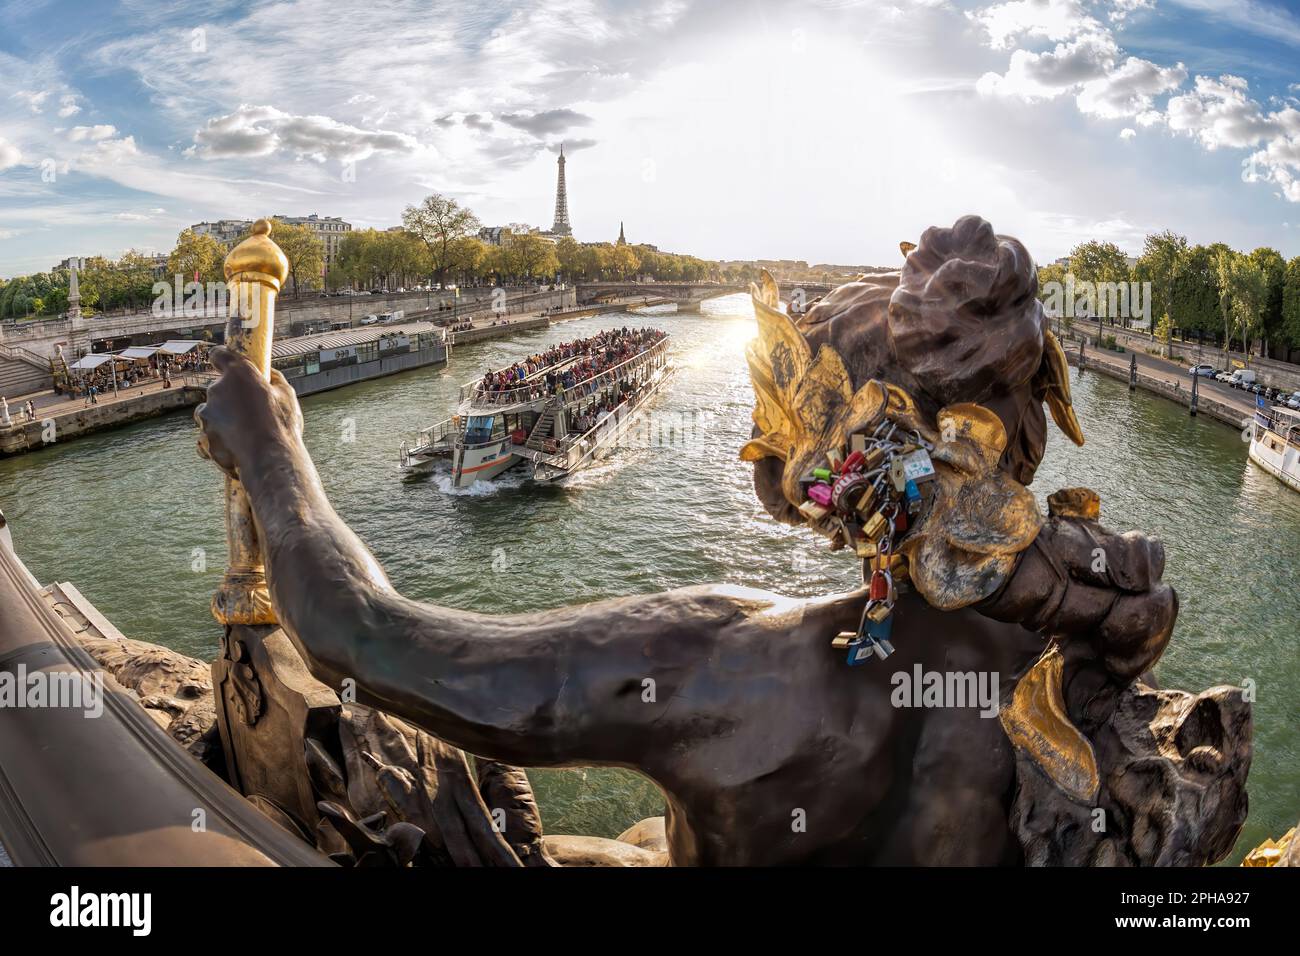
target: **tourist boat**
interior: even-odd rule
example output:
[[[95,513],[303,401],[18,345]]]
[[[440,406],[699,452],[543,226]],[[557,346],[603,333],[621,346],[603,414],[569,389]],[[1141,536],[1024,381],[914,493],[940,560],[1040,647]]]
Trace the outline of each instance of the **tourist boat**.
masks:
[[[487,481],[518,465],[531,465],[531,478],[542,483],[559,481],[606,455],[658,395],[674,372],[669,352],[669,337],[665,335],[637,354],[566,391],[551,395],[546,386],[547,374],[562,374],[571,366],[578,366],[586,356],[571,357],[538,369],[516,385],[507,389],[488,389],[480,379],[462,385],[457,414],[422,430],[413,443],[403,442],[399,450],[400,464],[406,472],[428,471],[442,461],[449,461],[455,487],[467,487],[478,481]],[[586,408],[605,405],[613,408],[585,427],[578,427]]]
[[[1251,460],[1294,490],[1300,491],[1300,412],[1274,405],[1271,409],[1257,408],[1253,424],[1251,440],[1248,453]]]

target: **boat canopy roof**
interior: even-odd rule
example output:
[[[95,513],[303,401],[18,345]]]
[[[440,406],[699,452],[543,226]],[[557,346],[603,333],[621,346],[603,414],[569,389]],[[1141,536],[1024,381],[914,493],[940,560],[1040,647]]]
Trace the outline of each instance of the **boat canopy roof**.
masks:
[[[284,358],[329,349],[340,348],[377,341],[382,338],[397,335],[415,335],[428,332],[440,331],[441,327],[431,322],[409,323],[370,327],[354,330],[320,333],[274,341],[271,348],[272,358]]]

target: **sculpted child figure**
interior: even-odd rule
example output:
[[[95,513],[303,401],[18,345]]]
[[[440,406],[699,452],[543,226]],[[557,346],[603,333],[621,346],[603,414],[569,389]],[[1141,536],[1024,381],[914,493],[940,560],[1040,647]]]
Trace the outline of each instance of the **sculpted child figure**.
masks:
[[[1173,634],[1178,599],[1162,580],[1164,549],[1151,537],[1102,529],[1097,496],[1081,488],[1054,494],[1046,517],[1028,489],[1045,449],[1048,414],[1074,442],[1084,441],[1071,406],[1066,358],[1042,316],[1034,262],[1021,244],[973,215],[926,231],[898,274],[845,284],[792,320],[769,277],[753,291],[760,332],[748,351],[756,398],[754,439],[740,452],[753,465],[756,493],[775,520],[802,524],[806,473],[847,448],[852,434],[887,421],[930,443],[936,476],[923,518],[897,542],[891,658],[852,668],[830,642],[860,625],[867,589],[803,601],[738,586],[708,585],[521,615],[478,615],[410,600],[395,591],[374,557],[335,512],[301,439],[302,415],[292,389],[276,372],[268,384],[246,359],[220,348],[212,353],[221,376],[198,411],[201,452],[241,481],[250,498],[278,619],[314,676],[335,687],[351,677],[361,700],[482,758],[529,767],[616,766],[643,772],[665,793],[668,858],[673,865],[862,864],[1204,864],[1228,853],[1245,817],[1250,711],[1230,687],[1194,694],[1153,690],[1146,676]],[[891,700],[894,673],[922,671],[997,674],[1002,694],[996,718],[976,707],[898,707]],[[1088,825],[1100,810],[1110,821],[1101,833]],[[655,681],[654,702],[642,699],[645,679]]]

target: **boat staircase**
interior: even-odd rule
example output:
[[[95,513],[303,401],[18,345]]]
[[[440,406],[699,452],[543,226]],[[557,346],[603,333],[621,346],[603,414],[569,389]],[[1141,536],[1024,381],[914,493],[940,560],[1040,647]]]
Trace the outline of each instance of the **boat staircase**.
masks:
[[[533,427],[525,444],[527,448],[537,451],[545,451],[545,440],[552,437],[555,413],[555,406],[548,404]]]

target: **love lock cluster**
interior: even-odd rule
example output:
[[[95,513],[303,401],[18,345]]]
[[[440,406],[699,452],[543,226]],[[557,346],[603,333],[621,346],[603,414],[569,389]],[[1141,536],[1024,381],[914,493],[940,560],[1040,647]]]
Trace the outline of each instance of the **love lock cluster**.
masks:
[[[863,562],[863,575],[870,591],[858,630],[842,632],[831,643],[836,650],[846,653],[849,666],[864,663],[873,657],[886,658],[894,651],[890,638],[896,594],[893,561],[898,546],[924,518],[930,502],[936,470],[930,456],[935,447],[916,432],[904,432],[887,418],[870,430],[851,434],[848,454],[828,452],[829,468],[816,468],[800,481],[807,499],[798,507],[811,526],[832,538],[832,548],[851,546]]]

